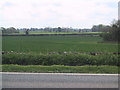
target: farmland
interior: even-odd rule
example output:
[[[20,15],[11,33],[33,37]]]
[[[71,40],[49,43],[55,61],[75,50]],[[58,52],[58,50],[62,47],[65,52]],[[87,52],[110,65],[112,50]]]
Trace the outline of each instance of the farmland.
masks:
[[[83,71],[81,67],[76,67],[75,71],[77,68],[81,71],[77,70],[76,73],[82,72],[81,73],[87,72],[85,73],[90,73],[89,69],[91,67],[96,70],[91,73],[95,73],[105,73],[118,73],[117,66],[119,66],[118,60],[119,56],[120,55],[115,55],[112,53],[118,52],[118,45],[117,43],[103,42],[102,38],[98,36],[88,35],[90,36],[83,35],[85,36],[79,35],[71,35],[73,36],[67,35],[63,35],[65,36],[3,36],[2,41],[3,41],[2,46],[3,44],[3,51],[4,53],[2,57],[3,58],[2,60],[3,66],[2,64],[3,70],[4,72],[9,71],[24,72],[50,72],[51,70],[46,69],[45,71],[44,70],[42,71],[36,70],[35,67],[40,67],[37,69],[41,69],[41,64],[43,68],[46,68],[46,64],[50,69],[52,66],[53,65],[63,65],[62,68],[63,71],[58,71],[57,69],[57,67],[54,67],[54,70],[57,70],[57,71],[51,71],[53,72],[64,72],[68,72],[70,71],[68,70],[66,71],[66,67],[64,66],[83,66]],[[27,70],[26,69],[24,70],[19,68],[18,69],[16,65],[21,65],[20,68],[24,67],[23,65],[28,65],[26,66]],[[114,71],[109,70],[109,68],[113,68],[114,66],[117,68],[112,70]],[[89,53],[98,53],[98,55],[92,55]],[[87,70],[85,65],[90,65],[90,67],[89,66]],[[9,68],[5,65],[11,64],[13,65],[9,65]],[[105,68],[104,69],[104,65],[109,65]],[[34,65],[34,67],[30,66],[31,67],[27,67],[27,66]],[[10,68],[15,67],[15,70]],[[72,70],[69,72],[74,72],[74,70]],[[28,71],[31,70],[33,71]]]
[[[84,53],[95,52],[109,53],[110,52],[118,52],[118,44],[114,43],[100,43],[102,42],[102,38],[95,36],[81,36],[77,35],[75,36],[12,36],[14,37],[10,36],[3,37],[3,51],[10,51],[17,52],[34,53],[40,53],[57,52],[80,52]]]

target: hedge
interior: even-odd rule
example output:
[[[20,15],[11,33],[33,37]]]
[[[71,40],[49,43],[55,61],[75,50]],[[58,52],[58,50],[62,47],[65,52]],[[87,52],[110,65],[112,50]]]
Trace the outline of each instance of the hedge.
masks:
[[[40,54],[42,55],[36,54],[6,54],[2,56],[2,64],[11,64],[26,65],[63,65],[74,66],[89,65],[112,65],[119,66],[120,64],[118,60],[120,59],[118,59],[120,56],[118,55],[98,55],[94,56],[90,55],[82,55],[76,54],[78,55],[73,54],[63,55],[49,55],[45,54],[47,55],[43,54],[45,55]]]

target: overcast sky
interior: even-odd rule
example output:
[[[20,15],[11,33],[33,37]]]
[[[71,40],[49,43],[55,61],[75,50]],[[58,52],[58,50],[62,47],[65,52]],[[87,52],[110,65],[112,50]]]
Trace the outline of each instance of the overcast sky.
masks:
[[[118,1],[120,0],[0,0],[0,27],[6,27],[25,28],[38,27],[36,28],[45,27],[64,27],[83,28],[90,28],[94,25],[101,24],[107,24],[109,25],[113,20],[118,18]]]

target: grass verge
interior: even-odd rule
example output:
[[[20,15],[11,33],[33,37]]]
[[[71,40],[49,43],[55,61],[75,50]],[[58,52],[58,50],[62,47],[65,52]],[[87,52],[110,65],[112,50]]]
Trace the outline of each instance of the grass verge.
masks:
[[[88,66],[89,65],[81,66],[72,66],[56,65],[47,66],[43,65],[2,65],[2,72],[25,72],[40,73],[99,73],[114,74],[118,74],[118,66],[109,66],[105,65],[99,66],[94,65]]]

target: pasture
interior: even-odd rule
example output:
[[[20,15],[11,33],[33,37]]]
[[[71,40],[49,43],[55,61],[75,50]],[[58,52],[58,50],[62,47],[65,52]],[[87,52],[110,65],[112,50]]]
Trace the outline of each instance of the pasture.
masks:
[[[90,36],[74,35],[70,36],[70,35],[62,36],[3,36],[2,41],[3,51],[8,53],[2,55],[2,64],[3,71],[8,72],[13,72],[11,71],[20,72],[54,72],[59,73],[57,72],[76,73],[118,73],[118,66],[120,65],[118,59],[120,56],[118,55],[113,55],[114,52],[118,52],[118,44],[116,43],[104,43],[101,37],[97,36],[89,35]],[[90,55],[90,52],[100,53],[100,55]],[[55,65],[60,65],[56,67],[53,66]],[[69,69],[65,69],[68,68],[69,66]],[[57,68],[60,67],[60,69]],[[11,64],[13,65],[8,65]],[[25,65],[26,67],[23,66]]]
[[[86,36],[76,35],[74,36],[4,36],[2,39],[3,42],[2,43],[3,48],[2,46],[3,51],[9,52],[13,51],[11,52],[16,52],[33,53],[41,53],[58,52],[79,52],[83,53],[96,52],[109,53],[118,52],[118,44],[116,43],[102,43],[102,41],[103,41],[101,37],[95,36]]]

